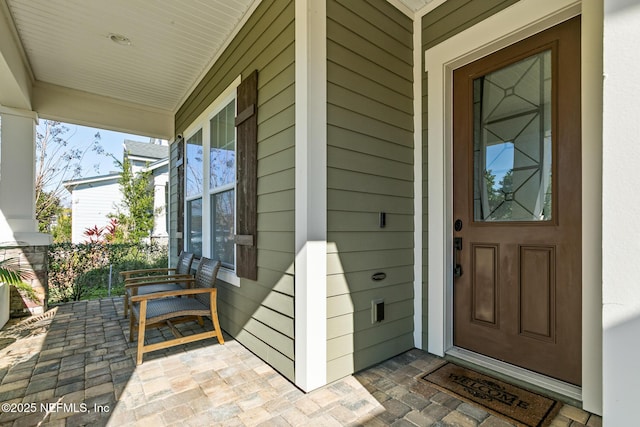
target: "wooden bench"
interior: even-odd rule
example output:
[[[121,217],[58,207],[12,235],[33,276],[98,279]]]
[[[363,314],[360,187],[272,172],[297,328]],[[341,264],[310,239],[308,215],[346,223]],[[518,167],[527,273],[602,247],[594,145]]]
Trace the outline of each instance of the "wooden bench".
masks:
[[[141,364],[145,353],[208,338],[216,338],[221,345],[224,341],[217,314],[217,290],[214,285],[221,262],[202,257],[194,278],[177,278],[172,280],[190,283],[190,288],[131,296],[130,339],[132,343],[136,330],[138,337],[136,364]],[[203,325],[202,316],[207,316],[211,318],[215,330],[184,336],[175,328],[175,323],[197,320],[199,324]],[[162,342],[145,345],[145,331],[149,328],[161,327],[165,325],[169,327],[175,338]],[[169,279],[165,279],[162,284],[168,283]]]

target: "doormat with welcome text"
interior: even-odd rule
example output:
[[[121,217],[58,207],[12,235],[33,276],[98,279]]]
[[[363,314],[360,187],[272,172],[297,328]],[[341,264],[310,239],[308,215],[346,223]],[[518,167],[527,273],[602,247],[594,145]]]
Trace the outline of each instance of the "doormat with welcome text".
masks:
[[[447,393],[453,393],[462,400],[482,406],[487,412],[504,417],[519,426],[532,427],[541,427],[549,424],[562,405],[557,401],[490,377],[480,373],[450,363],[446,363],[435,370],[421,377],[421,378]]]

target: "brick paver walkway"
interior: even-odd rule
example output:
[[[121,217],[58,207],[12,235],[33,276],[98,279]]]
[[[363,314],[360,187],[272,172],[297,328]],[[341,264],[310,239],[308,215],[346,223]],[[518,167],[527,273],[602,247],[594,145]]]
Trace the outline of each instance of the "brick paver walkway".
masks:
[[[142,366],[134,366],[135,343],[128,343],[128,322],[122,318],[122,298],[64,304],[42,316],[8,324],[0,333],[0,425],[29,426],[129,425],[152,426],[334,426],[355,425],[499,427],[512,425],[480,409],[439,391],[416,379],[419,374],[443,363],[441,359],[419,350],[412,350],[376,366],[307,394],[302,392],[228,335],[226,345],[219,345],[213,340],[185,345],[146,355]],[[601,418],[570,406],[564,406],[552,426],[601,426]],[[163,339],[159,332],[150,339]]]

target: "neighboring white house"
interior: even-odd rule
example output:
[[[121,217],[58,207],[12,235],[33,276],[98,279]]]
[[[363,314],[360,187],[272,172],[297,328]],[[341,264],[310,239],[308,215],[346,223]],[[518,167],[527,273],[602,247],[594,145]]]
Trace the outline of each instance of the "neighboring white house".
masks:
[[[120,172],[112,172],[108,174],[67,181],[63,184],[71,194],[72,224],[72,243],[82,243],[88,240],[84,234],[87,229],[95,226],[104,227],[109,223],[108,215],[116,212],[116,208],[123,201],[118,181],[120,177]],[[151,239],[165,244],[168,237],[166,223],[166,185],[168,181],[168,148],[165,141],[147,143],[138,141],[124,140],[124,155],[128,155],[134,173],[151,170],[153,178],[155,221]]]

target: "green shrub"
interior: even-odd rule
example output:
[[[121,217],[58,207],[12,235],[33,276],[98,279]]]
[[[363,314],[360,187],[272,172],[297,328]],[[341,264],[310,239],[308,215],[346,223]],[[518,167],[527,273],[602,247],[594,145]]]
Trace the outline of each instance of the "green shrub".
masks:
[[[137,244],[114,244],[96,243],[78,244],[62,243],[49,246],[48,304],[53,304],[88,299],[94,299],[108,296],[109,290],[109,277],[111,277],[111,295],[121,295],[125,292],[120,273],[121,271],[144,268],[167,267],[168,261],[167,247],[159,245]]]

